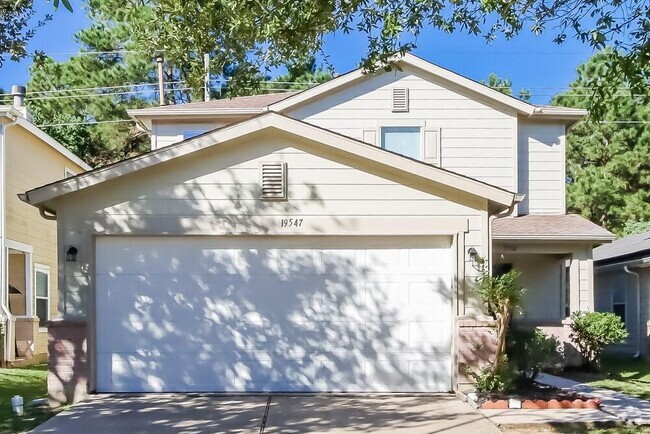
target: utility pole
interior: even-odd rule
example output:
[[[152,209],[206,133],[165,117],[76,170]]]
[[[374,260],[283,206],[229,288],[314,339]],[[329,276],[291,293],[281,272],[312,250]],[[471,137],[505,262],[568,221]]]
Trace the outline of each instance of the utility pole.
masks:
[[[204,101],[210,101],[210,55],[208,54],[204,54],[204,67],[205,71],[204,86]]]
[[[164,59],[162,53],[159,53],[156,57],[158,75],[159,97],[159,105],[165,105],[164,82],[163,67],[163,63]]]

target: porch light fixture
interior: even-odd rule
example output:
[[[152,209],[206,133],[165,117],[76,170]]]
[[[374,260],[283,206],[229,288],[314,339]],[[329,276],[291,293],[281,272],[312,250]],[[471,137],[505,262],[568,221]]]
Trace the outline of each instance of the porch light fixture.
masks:
[[[470,247],[467,252],[468,254],[473,268],[478,271],[481,271],[481,268],[484,262],[484,259],[480,257],[477,251],[474,247]]]
[[[66,262],[76,262],[77,254],[78,254],[78,250],[75,246],[70,246],[66,252]]]

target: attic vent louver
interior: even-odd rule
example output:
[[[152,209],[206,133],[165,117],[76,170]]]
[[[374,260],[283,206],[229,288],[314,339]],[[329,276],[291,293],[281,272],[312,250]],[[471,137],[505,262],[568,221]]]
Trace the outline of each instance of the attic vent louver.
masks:
[[[287,170],[287,162],[260,162],[261,199],[267,200],[283,200],[287,199],[287,180],[286,176]]]
[[[392,112],[409,112],[409,92],[408,88],[392,88]]]

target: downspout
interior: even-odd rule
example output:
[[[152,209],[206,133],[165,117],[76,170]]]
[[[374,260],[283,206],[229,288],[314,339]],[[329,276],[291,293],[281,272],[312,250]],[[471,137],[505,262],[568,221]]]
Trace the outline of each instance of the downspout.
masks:
[[[640,290],[640,277],[638,273],[631,271],[628,265],[624,265],[624,271],[629,274],[635,276],[636,284],[636,311],[637,345],[637,350],[633,358],[639,358],[641,355],[641,314],[640,307],[641,303]]]
[[[6,202],[5,193],[5,177],[6,135],[7,129],[17,124],[19,118],[8,113],[5,116],[12,120],[6,124],[0,124],[0,251],[0,308],[7,319],[4,339],[5,341],[3,359],[8,361],[11,350],[10,349],[12,345],[11,338],[13,335],[13,317],[8,306],[8,285],[7,272],[8,270],[6,244],[6,231],[5,206]]]

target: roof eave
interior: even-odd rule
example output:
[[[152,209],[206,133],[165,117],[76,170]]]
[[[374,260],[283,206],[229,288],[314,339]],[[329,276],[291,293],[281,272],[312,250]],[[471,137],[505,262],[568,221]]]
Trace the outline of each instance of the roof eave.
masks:
[[[606,242],[610,242],[616,239],[615,235],[590,235],[586,234],[580,235],[573,234],[561,235],[529,235],[507,234],[493,234],[493,239],[497,240],[518,241],[516,240],[529,241],[583,241]]]
[[[222,143],[254,133],[263,128],[274,128],[298,135],[305,134],[299,129],[304,128],[310,129],[304,137],[316,142],[329,143],[330,147],[339,151],[350,152],[355,148],[360,156],[389,168],[397,169],[429,180],[488,200],[506,207],[511,206],[516,199],[516,194],[500,188],[418,161],[407,158],[342,135],[275,113],[269,113],[255,118],[243,121],[167,147],[74,177],[28,191],[26,197],[29,203],[36,206],[56,198],[132,172],[136,170],[191,153],[217,143]]]

